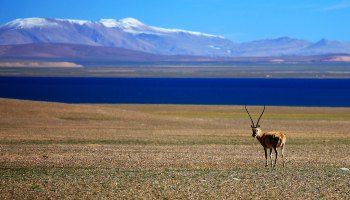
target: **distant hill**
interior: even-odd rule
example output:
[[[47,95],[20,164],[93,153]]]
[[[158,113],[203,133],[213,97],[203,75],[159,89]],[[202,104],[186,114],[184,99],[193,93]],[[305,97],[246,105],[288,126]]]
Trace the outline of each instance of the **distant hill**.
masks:
[[[253,56],[249,57],[245,56],[237,57],[212,57],[181,55],[161,55],[115,47],[111,47],[71,44],[60,44],[38,43],[36,44],[1,45],[0,46],[0,60],[7,60],[58,61],[71,61],[80,63],[97,62],[95,63],[104,62],[121,62],[119,61],[132,62],[263,62],[282,63],[305,62],[350,62],[350,54],[330,54],[311,56],[280,56],[276,57],[270,56]]]
[[[31,59],[35,60],[39,59],[44,60],[62,60],[85,61],[173,61],[195,61],[208,60],[208,58],[191,56],[179,56],[163,55],[159,55],[126,49],[114,47],[93,46],[89,45],[65,44],[57,44],[40,43],[36,44],[7,45],[0,45],[0,59]]]
[[[332,54],[350,54],[350,42],[345,42],[323,39],[317,42],[312,42],[293,38],[285,37],[241,43],[234,42],[221,36],[214,35],[203,33],[177,29],[169,29],[151,26],[145,24],[133,18],[127,18],[119,20],[111,19],[102,19],[98,21],[75,20],[67,19],[35,18],[26,18],[24,19],[16,19],[0,26],[0,45],[37,44],[45,43],[50,44],[67,44],[82,45],[113,48],[120,48],[118,52],[124,51],[127,49],[139,52],[128,53],[129,56],[134,53],[142,57],[140,52],[146,52],[155,55],[182,55],[212,57],[262,57],[303,56]],[[109,50],[102,48],[107,53],[115,50]],[[77,57],[84,57],[84,55],[74,55]],[[100,55],[107,57],[112,55]]]
[[[302,55],[298,52],[302,49],[304,49],[311,45],[312,43],[305,40],[295,39],[287,37],[280,37],[282,38],[259,40],[250,42],[242,43],[239,46],[236,50],[236,53],[240,56],[257,56],[261,57],[266,56],[275,56],[298,55]]]

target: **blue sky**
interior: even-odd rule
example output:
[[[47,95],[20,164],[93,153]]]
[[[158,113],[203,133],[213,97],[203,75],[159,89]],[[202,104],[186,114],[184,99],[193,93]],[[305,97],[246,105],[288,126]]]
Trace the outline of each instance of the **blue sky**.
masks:
[[[287,36],[315,41],[324,38],[346,41],[350,41],[350,0],[242,0],[238,1],[232,0],[0,0],[0,24],[17,18],[36,17],[63,18],[97,20],[104,18],[112,18],[119,19],[127,17],[131,17],[136,18],[146,24],[168,28],[178,28],[220,35],[239,42],[276,37]]]

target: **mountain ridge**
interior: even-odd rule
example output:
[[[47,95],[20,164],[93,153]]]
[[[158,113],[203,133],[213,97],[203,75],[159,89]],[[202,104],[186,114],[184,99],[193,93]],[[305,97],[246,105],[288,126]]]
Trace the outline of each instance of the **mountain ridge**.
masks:
[[[282,63],[303,63],[326,62],[350,62],[350,54],[332,54],[313,56],[298,56],[276,57],[206,57],[183,55],[161,55],[153,54],[132,50],[115,47],[93,46],[74,44],[59,44],[40,43],[36,44],[3,45],[0,45],[0,61],[12,62],[15,61],[36,61],[73,62],[85,65],[88,64],[94,63],[98,65],[105,64],[114,64],[120,62],[138,62],[161,63],[167,62],[172,63],[177,63],[182,62],[187,63],[220,62],[226,63],[235,62],[253,63],[257,62]]]
[[[59,44],[41,43],[39,44],[29,44],[7,45],[0,45],[0,59],[5,60],[40,60],[63,61],[126,61],[139,62],[148,61],[153,62],[164,61],[204,61],[210,59],[203,57],[190,56],[182,55],[160,55],[142,52],[133,50],[114,47],[94,46],[75,44]]]
[[[169,29],[146,25],[138,20],[133,18],[126,18],[118,20],[114,19],[103,19],[96,21],[69,19],[45,18],[26,18],[22,19],[16,19],[0,26],[0,45],[36,44],[40,43],[63,44],[72,44],[94,46],[113,47],[162,55],[179,55],[221,57],[241,57],[304,56],[330,54],[350,54],[350,42],[345,42],[323,39],[315,42],[287,37],[282,37],[271,39],[257,40],[249,42],[238,43],[220,36],[197,32],[178,29]]]

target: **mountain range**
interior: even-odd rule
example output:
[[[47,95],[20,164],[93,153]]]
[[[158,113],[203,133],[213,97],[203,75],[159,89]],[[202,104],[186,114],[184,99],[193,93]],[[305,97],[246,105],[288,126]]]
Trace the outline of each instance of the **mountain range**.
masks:
[[[111,19],[102,19],[98,21],[44,18],[27,18],[23,19],[16,19],[0,26],[0,57],[7,57],[25,55],[29,56],[34,47],[39,45],[42,56],[45,56],[45,48],[49,51],[66,51],[70,48],[70,52],[69,56],[84,57],[78,53],[84,52],[85,56],[90,53],[94,57],[96,53],[103,57],[114,56],[118,54],[121,58],[127,58],[127,55],[136,55],[139,59],[158,57],[155,55],[161,55],[163,59],[171,59],[174,55],[205,57],[271,57],[294,56],[308,56],[330,54],[350,54],[350,42],[345,42],[323,39],[317,42],[312,42],[305,40],[284,37],[273,39],[269,39],[240,43],[232,41],[224,37],[215,35],[178,29],[169,29],[146,25],[136,19],[131,18],[127,18],[119,20]]]

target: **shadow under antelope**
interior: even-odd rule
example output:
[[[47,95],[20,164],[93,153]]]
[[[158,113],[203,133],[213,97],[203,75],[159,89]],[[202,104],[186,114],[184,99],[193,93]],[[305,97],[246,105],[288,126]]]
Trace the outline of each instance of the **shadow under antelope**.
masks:
[[[268,165],[267,150],[269,149],[271,165],[271,167],[275,167],[277,162],[278,153],[277,148],[281,148],[283,167],[285,166],[284,154],[284,150],[286,141],[286,136],[284,133],[280,132],[262,132],[262,130],[258,127],[260,127],[259,123],[262,116],[263,116],[265,109],[265,105],[262,112],[258,119],[256,126],[247,108],[247,106],[245,106],[245,110],[246,110],[249,116],[252,123],[251,127],[253,132],[252,137],[256,138],[260,143],[263,147],[265,152],[265,156],[266,162],[265,167],[269,166]],[[272,162],[272,149],[274,149],[275,153],[275,161],[273,166]]]

